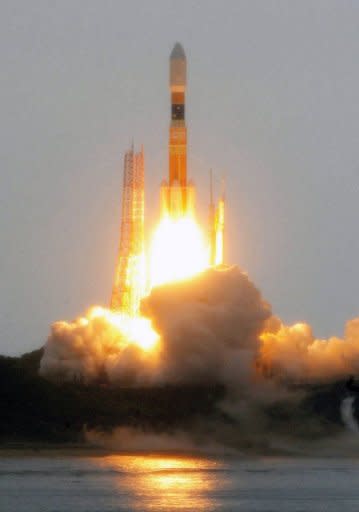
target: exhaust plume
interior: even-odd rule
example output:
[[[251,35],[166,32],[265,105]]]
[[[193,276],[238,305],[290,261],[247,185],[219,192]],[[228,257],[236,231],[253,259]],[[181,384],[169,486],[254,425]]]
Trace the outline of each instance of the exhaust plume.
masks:
[[[142,314],[149,319],[160,338],[152,349],[144,350],[133,341],[122,324],[113,320],[116,315],[105,310],[92,309],[86,315],[69,322],[62,321],[54,323],[47,341],[40,371],[42,375],[62,380],[68,380],[81,376],[87,381],[95,379],[100,371],[105,371],[110,381],[120,384],[142,385],[210,383],[220,383],[233,387],[252,378],[256,373],[268,378],[303,383],[328,382],[344,378],[359,371],[359,318],[349,321],[346,326],[344,338],[315,339],[310,326],[304,323],[287,326],[271,313],[271,308],[245,274],[237,267],[226,267],[222,269],[209,269],[188,280],[153,288],[149,296],[142,300]]]
[[[306,441],[338,433],[340,426],[353,420],[352,401],[343,403],[343,386],[337,383],[359,369],[359,319],[348,321],[343,339],[333,337],[326,340],[316,339],[309,325],[303,323],[287,326],[271,313],[271,308],[245,273],[235,266],[209,269],[186,281],[158,286],[141,303],[145,324],[142,334],[150,337],[149,343],[139,343],[140,333],[135,332],[114,313],[100,308],[90,310],[86,315],[69,322],[56,322],[52,327],[41,362],[40,373],[47,378],[62,381],[82,379],[86,382],[94,381],[104,375],[111,386],[141,387],[152,386],[223,385],[228,392],[221,402],[218,417],[193,424],[190,431],[192,437],[240,449],[259,446],[262,451],[274,447],[286,450],[294,437]]]
[[[87,381],[95,379],[100,371],[105,371],[110,381],[128,385],[153,385],[166,384],[221,383],[228,385],[248,379],[253,372],[253,362],[260,347],[260,334],[271,313],[269,305],[263,301],[259,292],[244,274],[236,267],[229,267],[223,270],[210,269],[189,280],[161,286],[153,289],[148,297],[142,301],[142,313],[150,319],[155,330],[161,337],[152,350],[144,350],[127,338],[120,322],[118,326],[111,321],[113,313],[95,315],[91,309],[85,317],[69,322],[56,322],[52,327],[41,363],[40,373],[50,378],[70,380],[80,376]]]

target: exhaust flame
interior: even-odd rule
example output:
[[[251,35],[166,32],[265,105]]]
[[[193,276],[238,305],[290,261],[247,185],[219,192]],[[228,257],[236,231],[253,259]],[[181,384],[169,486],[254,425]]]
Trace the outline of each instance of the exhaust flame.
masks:
[[[159,335],[152,329],[151,321],[147,318],[136,316],[131,316],[125,313],[116,313],[110,310],[98,306],[89,310],[87,317],[89,318],[82,318],[82,321],[87,322],[96,318],[102,318],[111,326],[115,329],[117,329],[126,340],[128,344],[135,344],[143,350],[148,351],[153,349],[159,339]]]
[[[204,240],[201,230],[194,218],[187,216],[176,218],[165,216],[160,222],[154,234],[150,254],[150,279],[151,289],[155,286],[167,283],[174,282],[189,278],[206,269],[209,264],[209,251]]]
[[[150,273],[149,278],[150,290],[156,286],[189,278],[194,276],[207,268],[209,264],[209,251],[206,245],[200,229],[194,218],[187,214],[176,219],[167,215],[161,219],[154,233],[150,253]],[[129,344],[133,344],[145,351],[153,350],[160,338],[156,331],[152,327],[150,319],[142,316],[138,310],[132,311],[128,308],[116,311],[95,307],[88,313],[88,317],[92,319],[101,316],[112,326],[120,331]],[[141,299],[145,297],[145,284],[144,273],[130,275],[127,287],[133,298],[136,294],[137,299],[131,302],[139,305]],[[141,294],[137,293],[142,290]]]

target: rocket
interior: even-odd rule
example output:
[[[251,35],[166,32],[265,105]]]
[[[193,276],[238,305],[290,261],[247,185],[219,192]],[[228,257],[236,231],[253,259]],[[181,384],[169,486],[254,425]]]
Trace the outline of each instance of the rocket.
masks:
[[[187,181],[187,130],[185,122],[185,98],[187,79],[187,66],[185,53],[181,44],[177,42],[173,48],[170,57],[169,81],[171,98],[171,116],[169,132],[169,172],[168,181],[163,181],[161,185],[161,205],[162,215],[168,215],[174,218],[192,214],[194,210],[195,192],[193,183]]]
[[[171,121],[169,133],[169,185],[171,186],[177,183],[182,187],[186,187],[187,183],[187,131],[185,123],[185,106],[186,78],[186,57],[183,48],[180,43],[176,43],[170,55],[170,74],[171,110]]]

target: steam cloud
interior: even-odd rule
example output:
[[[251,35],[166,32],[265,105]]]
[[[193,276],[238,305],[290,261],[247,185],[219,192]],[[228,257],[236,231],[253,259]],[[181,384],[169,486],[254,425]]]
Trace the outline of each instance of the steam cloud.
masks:
[[[77,376],[83,376],[87,381],[96,378],[100,371],[105,371],[110,381],[128,385],[180,384],[217,382],[228,385],[247,380],[253,369],[253,362],[260,349],[260,335],[271,313],[269,305],[263,301],[259,292],[244,274],[236,266],[222,270],[207,270],[191,280],[155,288],[142,304],[143,313],[151,319],[155,329],[161,336],[159,347],[154,351],[144,351],[128,341],[125,335],[103,316],[79,318],[71,322],[57,322],[53,325],[46,346],[40,369],[41,375],[64,380],[70,380]]]
[[[41,362],[40,373],[46,377],[59,380],[71,380],[79,376],[89,382],[103,372],[113,385],[140,386],[152,386],[168,384],[222,384],[230,391],[221,406],[223,411],[237,421],[242,430],[257,438],[270,430],[287,434],[289,429],[308,436],[318,432],[318,423],[311,417],[300,411],[292,425],[288,419],[278,426],[275,415],[268,413],[275,404],[282,403],[286,412],[295,410],[310,386],[333,383],[359,371],[359,318],[347,323],[344,339],[333,337],[327,340],[319,340],[315,338],[309,325],[303,323],[287,326],[272,314],[270,306],[246,275],[237,267],[228,267],[221,269],[209,269],[190,280],[154,288],[151,293],[142,303],[143,314],[151,319],[154,328],[160,335],[159,346],[153,351],[145,351],[129,341],[121,330],[115,329],[106,316],[88,316],[69,322],[56,322],[52,327]],[[232,429],[226,425],[226,439],[237,436],[236,426]],[[219,428],[206,426],[212,437]],[[344,414],[342,422],[347,423],[348,414]]]
[[[271,313],[271,308],[245,274],[236,267],[228,267],[221,270],[209,269],[190,280],[154,288],[142,304],[143,313],[151,319],[155,329],[161,336],[160,347],[154,353],[143,351],[126,339],[126,334],[114,328],[105,315],[81,317],[71,322],[62,321],[54,323],[47,341],[40,371],[43,376],[66,380],[81,376],[86,380],[95,379],[104,370],[111,381],[128,385],[180,384],[217,382],[233,387],[253,377],[254,367],[263,374],[274,379],[289,379],[299,382],[325,382],[346,377],[359,371],[359,318],[349,321],[346,326],[344,339],[333,337],[326,340],[315,339],[309,325],[303,323],[287,326]]]

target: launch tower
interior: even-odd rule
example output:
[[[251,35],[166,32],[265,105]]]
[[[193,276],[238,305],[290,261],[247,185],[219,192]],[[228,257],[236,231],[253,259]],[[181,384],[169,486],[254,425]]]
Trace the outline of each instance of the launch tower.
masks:
[[[124,164],[124,172],[122,202],[122,215],[120,233],[120,244],[110,308],[117,312],[135,316],[139,313],[140,302],[145,293],[146,283],[146,276],[144,240],[144,156],[143,149],[138,153],[134,153],[133,147],[125,153]]]

